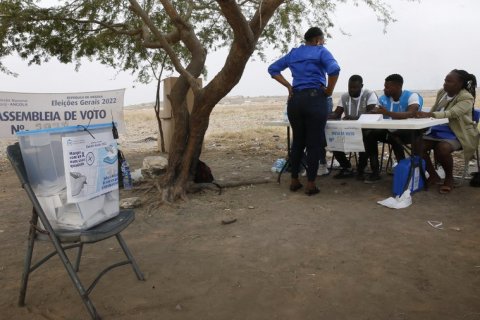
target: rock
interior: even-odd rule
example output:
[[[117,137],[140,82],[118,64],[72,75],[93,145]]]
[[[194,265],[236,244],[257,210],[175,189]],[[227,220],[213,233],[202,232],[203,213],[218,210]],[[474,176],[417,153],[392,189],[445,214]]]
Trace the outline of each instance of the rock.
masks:
[[[125,209],[132,209],[140,206],[141,205],[141,201],[139,197],[130,197],[132,198],[128,198],[122,199],[120,201],[120,208]]]
[[[141,172],[143,176],[150,177],[157,176],[162,174],[166,172],[166,169],[168,165],[168,159],[162,156],[149,156],[144,158],[143,162],[143,166]]]

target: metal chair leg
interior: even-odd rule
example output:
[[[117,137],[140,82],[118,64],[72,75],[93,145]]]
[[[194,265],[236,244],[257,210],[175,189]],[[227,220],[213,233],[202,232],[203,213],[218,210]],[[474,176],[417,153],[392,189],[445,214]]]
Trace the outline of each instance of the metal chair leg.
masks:
[[[121,236],[120,234],[116,234],[117,241],[118,241],[124,253],[128,259],[131,263],[133,269],[136,275],[138,280],[145,280],[143,273],[140,270],[133,256],[129,250],[125,242]]]
[[[332,156],[329,169],[330,171],[333,170],[333,165],[335,158],[334,154],[332,154]]]
[[[18,303],[19,306],[25,306],[25,301],[26,293],[31,266],[33,252],[36,232],[35,226],[37,225],[38,221],[38,216],[33,208],[32,213],[32,218],[30,227],[28,240],[27,251],[24,262],[24,267],[22,275],[21,282],[20,293]]]
[[[383,168],[383,159],[385,147],[385,142],[383,142],[382,145],[382,147],[380,155],[380,162],[379,173],[381,173]],[[377,147],[378,149],[378,146]]]
[[[78,249],[77,256],[75,264],[75,272],[79,272],[79,268],[82,254],[83,250],[83,243],[81,243]]]
[[[101,318],[97,312],[95,307],[90,299],[79,278],[65,252],[61,246],[58,240],[54,237],[52,237],[52,242],[57,251],[58,255],[66,268],[67,272],[75,286],[92,319],[96,320]]]

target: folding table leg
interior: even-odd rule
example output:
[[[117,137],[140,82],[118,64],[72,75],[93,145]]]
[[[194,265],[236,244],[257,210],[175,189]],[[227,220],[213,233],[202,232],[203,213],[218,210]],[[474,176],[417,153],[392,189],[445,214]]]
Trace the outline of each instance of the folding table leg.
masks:
[[[120,234],[116,234],[117,241],[118,241],[121,247],[128,259],[131,263],[133,269],[136,275],[138,280],[145,280],[144,276],[140,270],[133,256],[129,250],[125,242],[121,236]]]
[[[30,271],[33,252],[36,232],[35,226],[37,225],[38,221],[38,216],[34,209],[32,211],[32,217],[29,232],[27,251],[24,262],[24,269],[22,274],[20,292],[18,303],[19,306],[25,306],[25,299],[28,282]]]

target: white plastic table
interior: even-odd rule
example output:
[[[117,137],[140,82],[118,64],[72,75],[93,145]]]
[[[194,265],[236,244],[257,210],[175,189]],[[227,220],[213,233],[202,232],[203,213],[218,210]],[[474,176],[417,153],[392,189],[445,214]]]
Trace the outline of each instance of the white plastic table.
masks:
[[[412,131],[412,154],[415,149],[413,146],[415,138],[415,131],[425,129],[437,125],[448,123],[448,119],[420,118],[413,118],[409,119],[404,119],[400,120],[386,119],[374,121],[348,120],[349,121],[337,120],[328,120],[326,125],[327,129],[329,124],[335,124],[335,126],[343,126],[347,127],[353,124],[358,125],[363,129],[375,129],[408,130]],[[269,121],[264,124],[267,126],[279,126],[287,128],[287,147],[288,157],[290,157],[290,124],[288,121],[278,120],[276,121]],[[280,177],[289,162],[287,162],[282,169],[279,174],[277,181],[280,182]],[[423,178],[425,179],[423,168],[420,168]],[[414,170],[413,165],[411,170]]]

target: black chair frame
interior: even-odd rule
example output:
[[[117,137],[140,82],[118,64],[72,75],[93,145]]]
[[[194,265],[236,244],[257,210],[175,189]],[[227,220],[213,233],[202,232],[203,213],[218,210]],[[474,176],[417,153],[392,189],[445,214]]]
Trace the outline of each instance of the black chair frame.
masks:
[[[130,263],[138,280],[145,280],[134,258],[119,232],[127,228],[130,223],[134,221],[134,210],[121,210],[119,215],[87,230],[54,230],[47,218],[28,180],[19,145],[16,143],[7,147],[7,155],[17,175],[33,206],[28,239],[27,253],[25,257],[18,304],[20,306],[24,306],[28,281],[30,274],[54,256],[58,255],[89,313],[92,319],[101,319],[89,296],[101,277],[114,268],[125,265]],[[127,259],[113,264],[101,271],[86,289],[78,277],[79,268],[84,244],[95,243],[112,237],[115,236]],[[51,240],[54,250],[32,265],[32,259],[35,240]],[[66,250],[78,248],[74,265],[67,255]],[[39,224],[41,220],[43,229]]]

